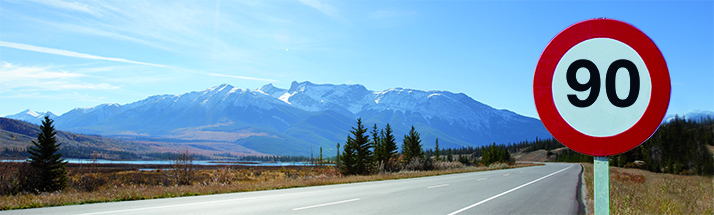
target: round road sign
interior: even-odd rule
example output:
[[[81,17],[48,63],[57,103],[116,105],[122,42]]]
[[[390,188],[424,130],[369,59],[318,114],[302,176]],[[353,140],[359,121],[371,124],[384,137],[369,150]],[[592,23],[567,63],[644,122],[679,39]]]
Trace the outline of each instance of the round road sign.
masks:
[[[638,29],[626,23],[610,19],[593,19],[580,22],[567,28],[554,37],[543,52],[536,67],[533,88],[536,107],[539,115],[545,126],[554,137],[569,148],[578,152],[595,156],[608,156],[626,152],[642,143],[656,131],[668,108],[671,91],[669,73],[663,56],[652,40]]]

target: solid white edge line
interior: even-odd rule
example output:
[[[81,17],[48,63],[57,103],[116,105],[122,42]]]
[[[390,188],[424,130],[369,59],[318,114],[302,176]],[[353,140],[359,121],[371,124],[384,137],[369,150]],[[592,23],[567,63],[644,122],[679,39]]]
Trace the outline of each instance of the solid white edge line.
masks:
[[[438,185],[427,187],[427,189],[429,189],[441,187],[447,186],[450,184],[441,184],[443,185]]]
[[[337,204],[345,203],[355,201],[361,200],[358,198],[354,198],[356,199],[345,200],[336,202],[328,203],[317,205],[310,206],[298,208],[292,209],[294,211],[306,209],[319,207],[332,205]]]
[[[572,163],[571,165],[565,168],[542,177],[527,183],[514,188],[499,194],[466,207],[456,211],[448,214],[449,215],[454,215],[474,207],[494,199],[504,195],[521,188],[541,180],[561,172],[566,170],[572,167]]]
[[[179,204],[175,204],[158,206],[138,208],[124,209],[120,210],[106,211],[94,212],[78,214],[79,215],[97,215],[102,214],[121,213],[137,211],[158,209],[176,207],[181,207],[198,205],[211,204],[234,201],[249,200],[267,198],[283,196],[295,195],[300,193],[286,193],[288,194],[283,194],[264,196],[245,197],[241,198],[228,199],[216,200],[212,201],[198,202]],[[155,200],[160,200],[159,198]],[[115,203],[120,203],[119,201]],[[165,198],[165,200],[169,198]]]

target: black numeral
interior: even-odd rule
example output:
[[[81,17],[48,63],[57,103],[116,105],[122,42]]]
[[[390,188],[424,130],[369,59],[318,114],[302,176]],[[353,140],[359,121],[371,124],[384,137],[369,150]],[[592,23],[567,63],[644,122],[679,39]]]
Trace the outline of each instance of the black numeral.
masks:
[[[608,99],[613,105],[622,108],[631,106],[635,103],[639,95],[640,85],[639,72],[635,64],[628,60],[621,59],[612,63],[607,70],[605,84],[605,88]],[[591,106],[596,101],[600,91],[601,83],[599,71],[594,63],[585,59],[580,59],[573,62],[567,69],[566,78],[568,85],[574,90],[580,92],[591,90],[588,96],[585,100],[581,100],[574,94],[567,94],[568,99],[572,105],[583,108]],[[623,68],[627,69],[630,79],[630,88],[628,96],[624,99],[620,99],[616,93],[616,75],[619,68]],[[578,82],[576,77],[577,71],[581,68],[587,69],[590,75],[590,79],[585,83]]]

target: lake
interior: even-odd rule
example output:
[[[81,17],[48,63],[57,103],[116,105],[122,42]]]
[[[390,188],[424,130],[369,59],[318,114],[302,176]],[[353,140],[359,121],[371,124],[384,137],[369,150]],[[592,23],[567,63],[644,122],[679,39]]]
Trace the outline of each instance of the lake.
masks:
[[[237,161],[215,160],[194,160],[192,163],[195,165],[232,165],[255,166],[314,166],[318,164],[312,164],[308,162],[272,162],[250,161]],[[113,160],[97,159],[96,163],[101,164],[137,164],[160,165],[171,165],[176,161],[170,160]],[[65,159],[68,163],[81,164],[91,164],[96,161],[90,159]],[[21,162],[25,160],[2,160],[2,162]]]

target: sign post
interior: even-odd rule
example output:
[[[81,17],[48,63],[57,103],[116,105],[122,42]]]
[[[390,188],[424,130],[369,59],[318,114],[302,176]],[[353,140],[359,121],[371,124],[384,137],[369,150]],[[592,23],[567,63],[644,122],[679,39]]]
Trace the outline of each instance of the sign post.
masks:
[[[628,23],[610,19],[601,18],[582,21],[567,28],[554,37],[543,51],[535,70],[533,90],[536,107],[541,120],[552,136],[569,148],[580,153],[595,156],[594,169],[595,214],[609,214],[609,156],[626,152],[638,146],[652,135],[660,125],[668,108],[671,92],[670,78],[666,63],[660,51],[651,39],[641,31]]]
[[[594,208],[594,214],[609,214],[609,157],[601,157],[597,156],[599,157],[594,157]]]

